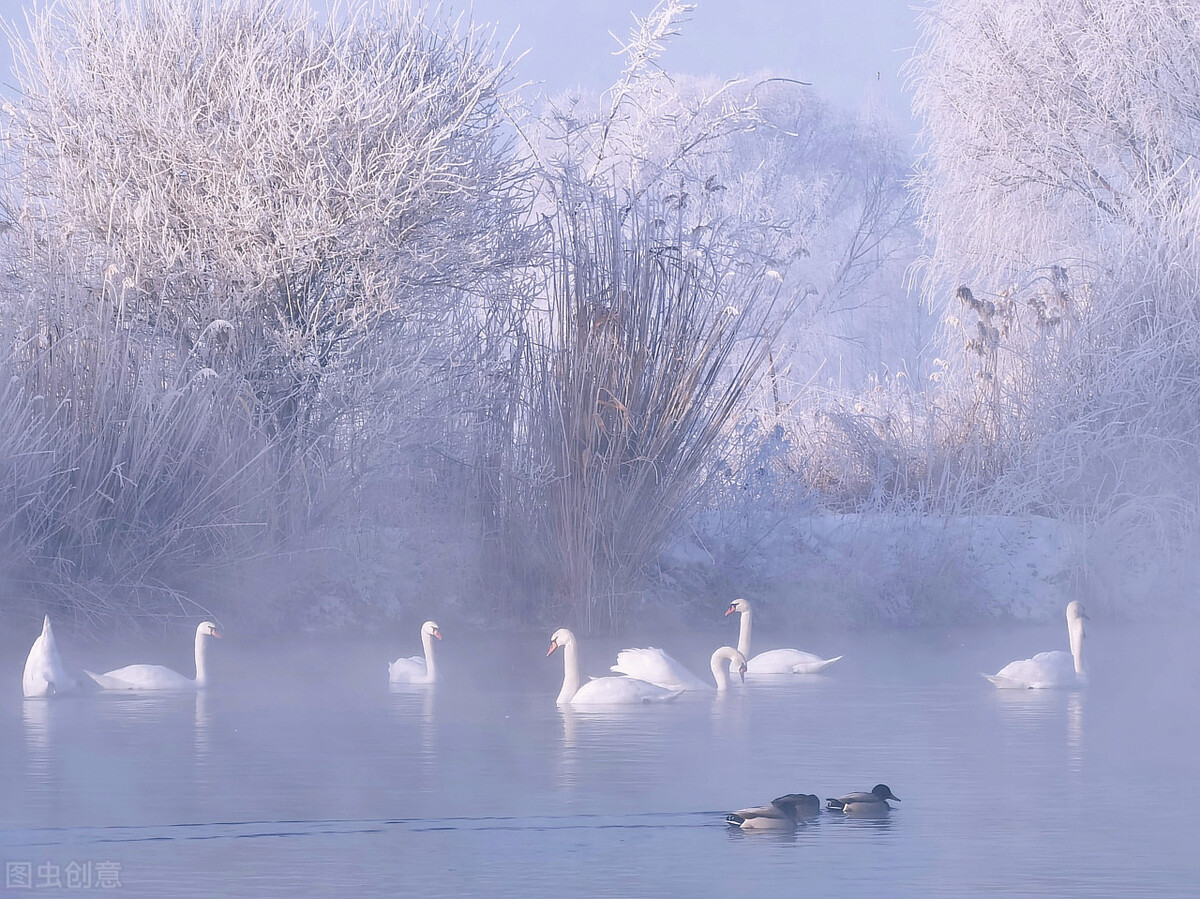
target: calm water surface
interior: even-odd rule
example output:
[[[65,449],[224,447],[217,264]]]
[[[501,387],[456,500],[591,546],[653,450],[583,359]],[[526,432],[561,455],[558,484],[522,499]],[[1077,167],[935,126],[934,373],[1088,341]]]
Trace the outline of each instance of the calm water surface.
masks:
[[[417,634],[257,645],[231,634],[211,648],[212,685],[204,695],[94,696],[22,701],[19,676],[28,645],[12,645],[0,662],[0,859],[8,875],[28,864],[33,890],[0,889],[1,895],[52,895],[55,872],[66,890],[68,872],[119,877],[121,896],[360,896],[426,892],[459,895],[709,896],[763,890],[843,895],[1185,896],[1200,889],[1200,828],[1196,816],[1199,661],[1189,634],[1092,622],[1087,640],[1092,686],[1080,691],[996,691],[977,674],[1037,651],[1066,647],[1065,627],[827,634],[775,641],[762,626],[756,650],[787,644],[844,658],[824,677],[749,684],[726,695],[689,695],[670,705],[572,713],[554,707],[563,662],[545,654],[549,633],[490,639],[446,631],[438,659],[445,680],[434,688],[389,689],[386,662],[420,651]],[[823,816],[787,834],[742,834],[723,825],[724,812],[790,792],[841,793],[886,781],[903,801],[885,821]],[[105,669],[138,660],[190,667],[191,635],[183,632],[169,639],[121,649],[58,640],[67,662]],[[652,640],[705,676],[710,651],[737,636],[730,631]],[[583,644],[584,673],[603,674],[623,642],[591,641]]]

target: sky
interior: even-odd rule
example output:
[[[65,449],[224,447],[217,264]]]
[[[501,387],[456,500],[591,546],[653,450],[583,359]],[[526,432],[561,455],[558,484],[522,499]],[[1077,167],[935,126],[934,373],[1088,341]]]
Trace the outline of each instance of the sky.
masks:
[[[812,83],[820,97],[851,110],[862,108],[872,90],[903,132],[915,130],[899,69],[917,39],[916,15],[911,0],[693,0],[695,8],[680,35],[672,40],[661,62],[669,72],[732,77],[768,70]],[[525,53],[516,70],[519,80],[541,85],[548,94],[578,86],[600,90],[612,84],[620,74],[621,59],[613,55],[618,46],[610,32],[625,40],[633,24],[632,11],[644,16],[653,8],[654,0],[483,0],[445,0],[444,9],[473,9],[474,20],[496,24],[503,40],[514,34],[513,53]],[[23,23],[23,2],[0,0],[0,16]],[[0,41],[0,69],[5,84],[11,84],[11,58],[6,42]]]
[[[863,107],[869,88],[878,91],[886,108],[902,128],[913,128],[900,69],[917,39],[916,12],[907,0],[694,0],[695,9],[679,36],[671,41],[661,62],[669,72],[730,77],[768,70],[812,83],[819,96],[851,110]],[[644,17],[653,7],[654,0],[635,7],[635,0],[590,0],[572,3],[561,0],[474,0],[475,21],[496,22],[502,36],[516,31],[513,51],[527,51],[518,68],[520,78],[543,83],[549,93],[575,86],[602,89],[617,80],[622,60],[612,54],[618,47],[610,32],[625,40],[633,24],[632,9]]]

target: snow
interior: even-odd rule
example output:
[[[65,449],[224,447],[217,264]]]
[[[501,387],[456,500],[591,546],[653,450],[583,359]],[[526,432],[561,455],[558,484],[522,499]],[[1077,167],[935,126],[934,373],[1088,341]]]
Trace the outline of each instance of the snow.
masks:
[[[1058,616],[1071,597],[1072,572],[1078,569],[1084,539],[1076,528],[1045,517],[903,515],[874,513],[806,515],[783,519],[752,545],[701,530],[672,546],[661,556],[662,587],[666,592],[726,582],[750,596],[765,598],[796,620],[848,625],[881,624],[905,625],[996,619],[1050,620]]]

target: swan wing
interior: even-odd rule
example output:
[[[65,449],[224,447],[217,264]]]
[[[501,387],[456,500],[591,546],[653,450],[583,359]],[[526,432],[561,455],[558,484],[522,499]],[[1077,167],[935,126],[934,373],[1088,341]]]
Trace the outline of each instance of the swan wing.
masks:
[[[810,657],[802,661],[798,662],[792,666],[792,673],[797,674],[816,674],[845,657],[841,655],[828,659],[824,659],[808,652],[796,651],[801,656],[805,656]]]
[[[97,685],[106,690],[196,690],[198,686],[196,681],[164,666],[141,664],[135,664],[101,674],[88,671],[85,672]]]
[[[426,662],[424,658],[419,656],[400,658],[389,664],[389,680],[393,683],[414,683],[425,682],[428,677]]]
[[[789,648],[772,650],[761,653],[748,660],[747,667],[747,674],[807,674],[816,672],[838,660],[841,656],[827,660],[813,654]]]
[[[621,650],[617,655],[617,664],[610,667],[613,672],[644,681],[670,690],[691,690],[708,689],[708,686],[662,649],[650,647]]]
[[[1031,658],[1011,662],[994,675],[985,675],[997,688],[1050,688],[1070,685],[1077,682],[1073,659],[1070,653],[1062,651],[1041,652]]]
[[[573,705],[604,704],[630,704],[664,702],[677,698],[683,691],[664,688],[648,682],[629,677],[602,677],[593,679],[582,685],[569,702]]]

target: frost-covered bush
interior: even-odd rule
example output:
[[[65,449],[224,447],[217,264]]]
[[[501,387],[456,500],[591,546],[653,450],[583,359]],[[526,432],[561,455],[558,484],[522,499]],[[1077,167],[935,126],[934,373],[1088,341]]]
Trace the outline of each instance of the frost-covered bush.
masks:
[[[1181,0],[1112,0],[1065,4],[1041,0],[943,0],[927,9],[912,71],[925,148],[918,182],[930,252],[925,273],[929,298],[946,311],[944,400],[949,424],[969,468],[992,487],[988,500],[1011,511],[1035,511],[1084,521],[1106,538],[1107,553],[1128,556],[1182,542],[1193,532],[1200,468],[1192,449],[1200,438],[1200,261],[1195,233],[1200,225],[1200,171],[1193,148],[1200,135],[1200,26],[1192,3]]]
[[[148,327],[186,356],[219,342],[224,364],[250,385],[255,414],[291,467],[321,467],[352,442],[363,417],[388,408],[403,375],[453,353],[453,340],[485,330],[508,300],[488,279],[522,260],[520,172],[501,127],[508,69],[485,34],[400,2],[356,2],[323,19],[299,2],[65,0],[31,12],[28,38],[13,37],[19,96],[6,107],[5,127],[14,178],[5,203],[29,266],[45,265],[41,246],[63,247],[73,270],[104,289],[105,312],[115,326]]]
[[[479,443],[459,437],[462,424],[503,365],[520,313],[509,278],[527,262],[525,175],[505,129],[508,68],[487,34],[402,2],[355,2],[321,18],[301,1],[65,0],[31,10],[28,36],[12,35],[18,92],[4,107],[4,279],[0,310],[6,329],[0,358],[17,385],[1,398],[0,416],[22,421],[39,409],[28,439],[52,445],[46,475],[21,462],[5,468],[0,517],[27,580],[135,606],[151,587],[168,596],[195,571],[278,549],[291,537],[360,509],[362,492],[393,477],[436,480],[451,457],[467,472]]]
[[[544,589],[554,613],[588,630],[615,627],[634,603],[634,590],[668,538],[707,497],[717,477],[715,469],[753,384],[765,365],[775,296],[753,286],[764,281],[728,279],[729,259],[683,235],[647,225],[663,207],[623,209],[613,200],[584,194],[574,217],[564,223],[548,289],[545,320],[534,328],[530,354],[530,391],[525,413],[515,430],[515,459],[530,462],[508,472],[523,492],[511,516],[529,538],[525,548],[539,568]]]

